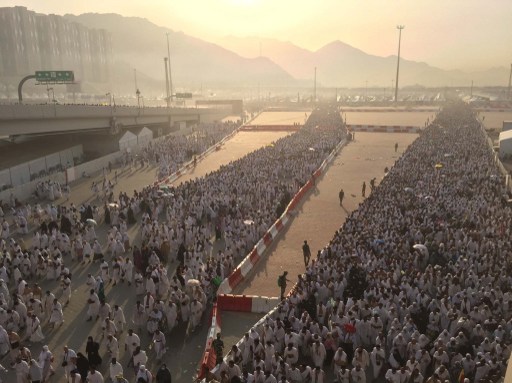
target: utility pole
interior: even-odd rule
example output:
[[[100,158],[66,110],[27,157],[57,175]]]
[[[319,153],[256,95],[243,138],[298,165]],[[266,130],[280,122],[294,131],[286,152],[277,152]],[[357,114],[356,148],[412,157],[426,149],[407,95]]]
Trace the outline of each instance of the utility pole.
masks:
[[[134,70],[134,76],[135,88],[136,94],[138,90],[139,90],[137,82],[137,72],[135,67]]]
[[[166,104],[168,109],[170,108],[170,104],[169,85],[168,66],[168,57],[164,57],[165,74],[166,80]]]
[[[511,66],[509,78],[508,88],[507,95],[507,99],[510,100],[511,94],[512,77],[512,63]]]
[[[169,80],[170,98],[171,103],[173,100],[173,84],[172,79],[171,60],[170,52],[169,37],[169,32],[166,33],[167,40],[168,62]]]
[[[398,100],[398,96],[399,72],[400,54],[401,38],[401,33],[404,28],[404,25],[398,25],[397,28],[399,31],[399,40],[398,49],[397,68],[396,78],[395,87],[395,104]]]
[[[315,67],[314,70],[314,101],[316,104],[317,98],[317,67]]]

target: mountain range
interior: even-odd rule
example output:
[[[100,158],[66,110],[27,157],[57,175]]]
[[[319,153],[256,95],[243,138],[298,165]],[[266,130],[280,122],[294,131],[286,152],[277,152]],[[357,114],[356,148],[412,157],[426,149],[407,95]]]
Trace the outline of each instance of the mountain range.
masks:
[[[133,67],[149,86],[161,89],[165,76],[163,58],[167,55],[166,32],[169,36],[173,80],[178,88],[196,88],[203,85],[210,87],[239,87],[272,86],[276,87],[299,86],[311,86],[316,66],[318,85],[326,87],[390,87],[396,74],[396,56],[382,57],[368,54],[340,41],[334,41],[315,51],[304,49],[289,42],[253,37],[225,37],[216,44],[156,25],[143,18],[121,16],[117,14],[102,14],[89,13],[80,15],[64,15],[66,19],[83,24],[87,27],[105,29],[111,33],[115,72],[114,81],[123,87],[133,83]],[[457,70],[443,70],[424,63],[400,58],[400,87],[418,84],[425,86],[470,86],[472,79],[476,85],[507,85],[509,69],[504,67],[491,68],[485,71],[469,73]]]

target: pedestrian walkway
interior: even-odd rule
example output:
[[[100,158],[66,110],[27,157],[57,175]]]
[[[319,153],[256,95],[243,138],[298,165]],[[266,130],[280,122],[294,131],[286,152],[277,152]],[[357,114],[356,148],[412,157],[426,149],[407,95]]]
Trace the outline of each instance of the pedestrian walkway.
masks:
[[[390,168],[405,149],[417,138],[417,134],[361,133],[356,133],[355,140],[344,147],[324,175],[298,208],[298,213],[287,230],[283,232],[270,249],[268,257],[255,266],[252,276],[248,276],[232,293],[236,294],[270,296],[279,296],[279,289],[277,282],[278,276],[286,270],[289,272],[289,279],[295,281],[297,276],[305,271],[302,250],[303,240],[308,240],[312,254],[312,259],[316,259],[316,252],[328,243],[335,231],[339,229],[349,213],[356,208],[363,199],[361,192],[362,182],[366,181],[367,186],[366,195],[369,195],[369,181],[375,177],[377,186],[384,175],[385,166]],[[338,194],[343,187],[345,194],[342,208],[340,205]],[[398,143],[398,152],[395,154],[395,143]],[[292,284],[288,284],[287,290],[291,289]]]
[[[61,358],[63,346],[67,344],[71,349],[83,351],[85,347],[86,334],[96,335],[99,331],[99,322],[85,322],[86,304],[89,288],[85,283],[88,272],[96,276],[99,272],[99,264],[83,265],[71,262],[71,271],[73,275],[73,289],[71,302],[64,311],[64,325],[52,331],[42,329],[48,339],[44,341],[55,354],[56,362]],[[186,334],[186,328],[182,326],[175,329],[167,344],[169,350],[163,360],[171,371],[176,381],[191,382],[196,372],[197,366],[204,350],[204,344],[209,326],[204,324],[192,334]],[[200,177],[220,167],[289,134],[285,132],[271,133],[243,132],[237,134],[223,145],[220,150],[209,155],[192,170],[177,181],[178,183]],[[114,195],[116,199],[120,191],[127,192],[130,196],[134,190],[139,190],[156,180],[156,168],[151,166],[142,168],[135,166],[122,171],[117,169],[119,177],[114,189]],[[103,172],[99,172],[92,177],[73,183],[69,201],[63,199],[53,202],[56,204],[73,202],[77,207],[86,201],[101,207],[104,203],[94,199],[90,184],[103,180]],[[107,302],[114,301],[123,308],[127,322],[127,328],[133,327],[131,322],[134,303],[134,294],[131,288],[112,288],[110,284],[106,288]],[[128,231],[131,243],[140,243],[140,219],[136,224],[130,227]],[[39,283],[44,291],[48,289],[54,291],[58,299],[60,294],[58,281],[49,281],[44,280]],[[105,244],[108,227],[100,223],[96,230],[100,243]],[[248,328],[258,320],[249,314],[248,319],[239,321],[240,328]],[[54,363],[57,373],[51,381],[64,382],[62,370],[59,363]],[[6,382],[15,382],[14,369],[6,373],[0,373],[0,377]],[[149,344],[149,339],[145,330],[137,331],[144,344]],[[30,346],[37,358],[43,344]],[[122,346],[119,359],[125,366],[127,359]],[[173,275],[177,262],[168,265],[168,274]],[[109,179],[113,179],[116,169],[104,174]],[[104,363],[101,369],[103,374],[109,357],[104,354]],[[153,353],[148,368],[155,369]],[[30,245],[30,234],[24,238],[26,244]],[[102,355],[105,349],[103,342],[100,347]],[[6,358],[2,363],[6,368],[8,363]],[[127,375],[132,380],[132,373]],[[210,315],[207,310],[205,316]]]

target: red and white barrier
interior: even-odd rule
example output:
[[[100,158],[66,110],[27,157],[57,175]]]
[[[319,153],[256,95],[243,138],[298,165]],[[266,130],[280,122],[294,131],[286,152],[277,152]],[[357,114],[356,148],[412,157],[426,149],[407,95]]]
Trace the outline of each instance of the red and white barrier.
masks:
[[[390,133],[419,133],[421,129],[420,127],[412,126],[399,126],[395,125],[391,126],[385,125],[347,125],[347,129],[350,131],[361,132],[367,132]]]
[[[224,280],[219,287],[218,294],[229,294],[250,272],[264,254],[266,250],[272,243],[282,229],[287,225],[290,220],[290,213],[285,212],[271,227],[257,243],[252,250],[229,276],[229,277]]]
[[[220,311],[225,311],[248,312],[257,313],[267,313],[277,305],[281,300],[277,297],[266,297],[262,296],[221,294],[217,296],[217,305]]]
[[[419,108],[409,109],[384,108],[342,108],[342,112],[366,112],[379,113],[384,112],[382,113],[393,112],[429,112],[427,113],[434,112],[438,112],[441,110],[438,108],[433,108],[423,109]]]
[[[204,353],[200,363],[197,378],[199,380],[204,378],[208,372],[214,368],[216,364],[216,354],[212,344],[214,339],[216,338],[217,333],[220,333],[221,326],[220,323],[220,311],[217,306],[217,304],[214,304],[211,315],[211,322],[208,334]]]
[[[334,149],[322,163],[318,169],[313,173],[313,177],[297,192],[290,202],[282,215],[270,228],[258,242],[251,251],[228,277],[224,279],[218,289],[217,294],[230,294],[236,286],[237,286],[247,277],[254,267],[254,266],[262,257],[266,255],[266,251],[272,244],[282,230],[290,223],[293,212],[304,196],[311,188],[314,184],[315,180],[321,176],[327,166],[341,149],[345,145],[346,141],[342,140]]]

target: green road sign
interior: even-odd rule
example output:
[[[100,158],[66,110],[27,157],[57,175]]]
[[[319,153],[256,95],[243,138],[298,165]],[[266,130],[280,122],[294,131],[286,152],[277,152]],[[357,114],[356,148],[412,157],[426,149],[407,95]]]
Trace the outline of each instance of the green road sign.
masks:
[[[70,83],[74,82],[74,71],[36,71],[35,73],[36,81],[43,83]]]
[[[181,99],[188,99],[192,98],[192,93],[176,93],[175,96],[176,98]]]

